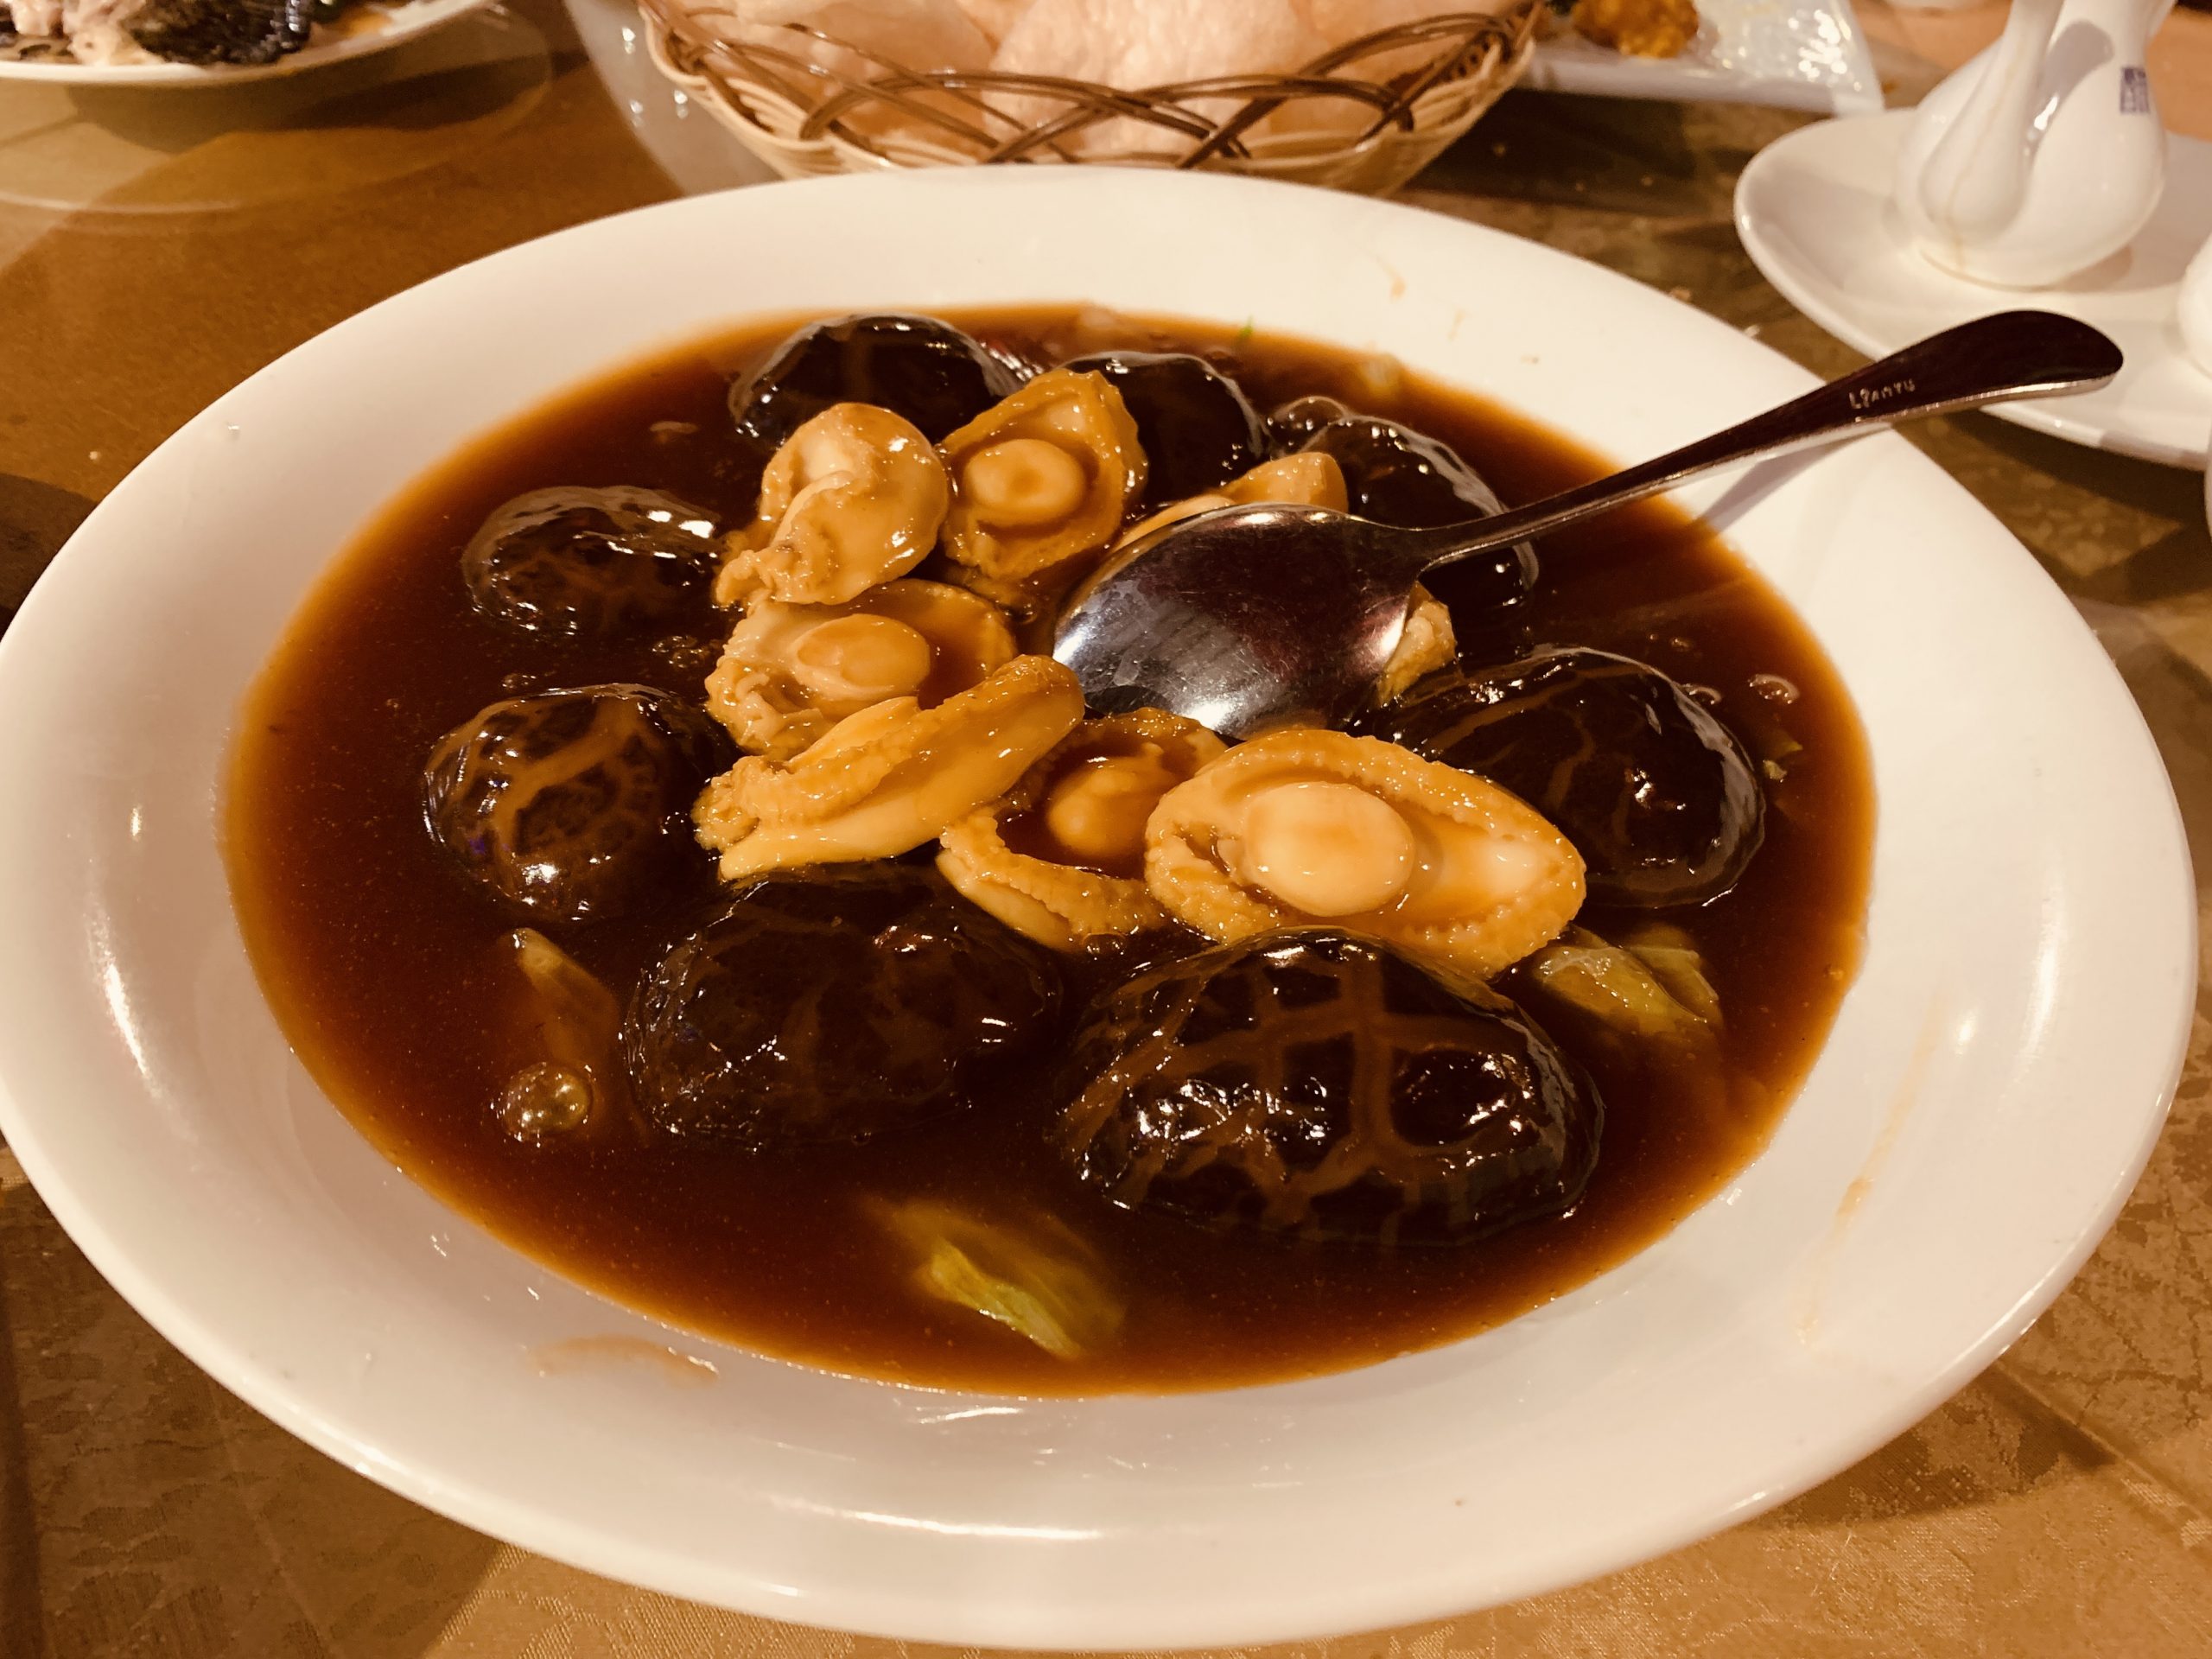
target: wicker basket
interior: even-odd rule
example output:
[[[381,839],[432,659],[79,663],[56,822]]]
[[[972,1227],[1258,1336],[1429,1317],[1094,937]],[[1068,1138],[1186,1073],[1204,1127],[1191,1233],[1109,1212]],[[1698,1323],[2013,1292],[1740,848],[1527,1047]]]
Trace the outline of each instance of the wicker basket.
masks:
[[[1228,77],[1131,91],[1059,79],[982,72],[914,71],[802,26],[745,32],[717,0],[639,0],[655,63],[767,163],[787,178],[907,167],[1056,162],[1212,168],[1376,194],[1394,190],[1462,134],[1517,78],[1529,57],[1543,0],[1507,0],[1497,13],[1448,13],[1363,37],[1319,58],[1296,74]],[[1333,118],[1317,131],[1319,105]]]

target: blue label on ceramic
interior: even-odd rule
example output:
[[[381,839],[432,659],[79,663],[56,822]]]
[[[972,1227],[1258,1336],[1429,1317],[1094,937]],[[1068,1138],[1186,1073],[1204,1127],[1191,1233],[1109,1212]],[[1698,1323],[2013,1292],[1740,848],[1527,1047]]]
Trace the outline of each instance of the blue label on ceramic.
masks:
[[[2120,110],[2122,114],[2148,114],[2152,109],[2151,89],[2146,69],[2139,66],[2126,66],[2122,67],[2120,88]]]

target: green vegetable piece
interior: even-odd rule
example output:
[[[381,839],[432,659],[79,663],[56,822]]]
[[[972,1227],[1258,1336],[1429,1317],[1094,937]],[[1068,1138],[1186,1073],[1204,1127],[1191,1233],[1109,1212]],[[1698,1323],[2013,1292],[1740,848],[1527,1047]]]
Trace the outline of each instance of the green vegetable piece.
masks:
[[[1119,1332],[1126,1312],[1122,1301],[1105,1283],[1092,1251],[1066,1227],[1039,1217],[1029,1229],[982,1220],[940,1203],[916,1200],[882,1207],[883,1222],[921,1258],[914,1281],[928,1294],[1001,1324],[1059,1359],[1072,1361],[1109,1344]]]
[[[518,1139],[533,1143],[584,1126],[597,1116],[602,1105],[617,1109],[626,1101],[616,1052],[622,1007],[600,979],[543,933],[524,926],[505,937],[527,990],[512,1018],[520,1046],[530,1056],[505,1084],[494,1105],[504,1127]]]
[[[1700,1010],[1700,1006],[1717,1018],[1718,1002],[1694,950],[1658,945],[1666,976],[1677,981],[1688,997],[1679,996],[1656,965],[1639,952],[1615,946],[1580,928],[1574,928],[1528,960],[1527,971],[1545,991],[1624,1035],[1637,1039],[1694,1042],[1711,1037],[1713,1021]]]
[[[1723,1022],[1719,996],[1704,971],[1704,958],[1687,933],[1679,928],[1661,925],[1645,928],[1624,941],[1627,949],[1641,959],[1678,1003],[1700,1021],[1717,1029]]]

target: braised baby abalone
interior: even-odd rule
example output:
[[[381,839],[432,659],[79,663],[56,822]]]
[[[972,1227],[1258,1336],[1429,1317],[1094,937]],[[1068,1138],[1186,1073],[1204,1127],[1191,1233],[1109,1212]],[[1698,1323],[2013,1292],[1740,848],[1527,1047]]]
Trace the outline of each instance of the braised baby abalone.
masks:
[[[1341,512],[1346,510],[1347,499],[1342,472],[1332,457],[1318,454],[1290,454],[1262,462],[1243,474],[1200,493],[1173,500],[1132,524],[1116,541],[1122,547],[1169,524],[1226,506],[1268,503],[1322,506]]]
[[[718,855],[721,877],[728,881],[790,866],[892,857],[920,846],[975,809],[999,797],[1082,720],[1083,695],[1072,672],[1047,657],[1016,657],[972,688],[927,710],[912,696],[889,699],[850,715],[785,765],[757,756],[747,757],[710,784],[693,808],[698,840]]]
[[[1064,591],[1083,573],[1087,559],[1108,548],[1145,486],[1147,463],[1133,421],[1114,388],[1102,375],[1056,369],[1037,378],[944,439],[941,448],[955,493],[944,525],[944,551],[963,570],[962,579],[1001,602],[1029,613]]]
[[[1452,664],[1457,660],[1458,643],[1449,608],[1421,583],[1413,588],[1413,602],[1401,638],[1371,695],[1377,705],[1389,702],[1429,675]]]
[[[1563,836],[1518,798],[1477,776],[1427,760],[1390,743],[1303,727],[1270,733],[1235,747],[1163,798],[1147,826],[1146,877],[1154,896],[1178,919],[1218,941],[1232,941],[1287,926],[1334,924],[1395,944],[1459,982],[1481,982],[1554,938],[1573,918],[1584,898],[1583,863]]]
[[[895,412],[869,404],[840,403],[806,421],[776,453],[764,474],[755,520],[731,536],[732,555],[715,581],[715,599],[724,606],[741,604],[758,592],[785,603],[844,604],[872,587],[906,574],[931,550],[945,518],[949,493],[945,471],[938,452],[918,429]]]
[[[840,720],[887,699],[911,696],[925,709],[976,684],[1017,654],[1015,638],[999,608],[968,589],[906,577],[868,589],[845,606],[788,605],[761,594],[749,602],[706,684],[708,708],[747,752],[785,760],[817,741]]]
[[[944,832],[938,867],[962,894],[1028,937],[1058,949],[1074,950],[1102,937],[1125,937],[1168,925],[1168,915],[1151,895],[1143,879],[1146,824],[1162,798],[1226,750],[1221,740],[1191,721],[1155,709],[1140,710],[1086,721],[1027,773],[1005,797],[963,817]]]

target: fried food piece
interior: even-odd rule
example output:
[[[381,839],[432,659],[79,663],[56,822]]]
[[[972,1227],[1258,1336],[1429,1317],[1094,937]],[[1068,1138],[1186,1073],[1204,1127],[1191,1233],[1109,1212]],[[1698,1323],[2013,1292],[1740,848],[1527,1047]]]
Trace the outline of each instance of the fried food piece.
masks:
[[[1701,21],[1693,0],[1580,0],[1572,16],[1576,31],[1593,42],[1628,55],[1660,59],[1678,56],[1695,37]]]

